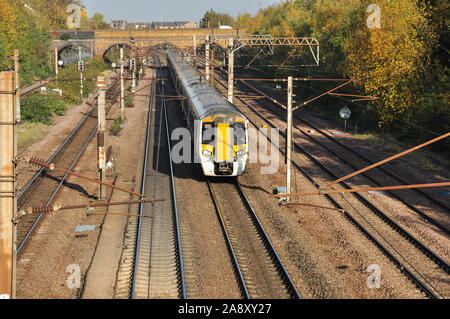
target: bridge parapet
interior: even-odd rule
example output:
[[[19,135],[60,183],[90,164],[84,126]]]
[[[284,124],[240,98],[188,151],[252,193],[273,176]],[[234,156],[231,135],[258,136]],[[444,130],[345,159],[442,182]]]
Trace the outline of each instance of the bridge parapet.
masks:
[[[159,44],[170,43],[180,48],[186,48],[193,45],[193,38],[196,34],[197,43],[199,44],[205,41],[206,35],[212,35],[224,38],[246,35],[247,29],[214,29],[198,28],[196,29],[174,29],[152,30],[96,30],[78,31],[62,30],[51,32],[54,39],[52,46],[61,50],[71,45],[80,46],[90,50],[97,57],[103,57],[106,51],[116,45],[130,45],[131,38],[134,38],[137,48],[142,48],[151,47]]]

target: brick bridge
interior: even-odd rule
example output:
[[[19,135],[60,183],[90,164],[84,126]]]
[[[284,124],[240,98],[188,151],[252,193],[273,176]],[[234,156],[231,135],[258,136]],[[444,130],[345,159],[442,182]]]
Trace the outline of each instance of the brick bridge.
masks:
[[[195,34],[199,45],[204,42],[206,35],[234,36],[239,35],[246,34],[246,30],[210,29],[172,29],[170,30],[106,30],[84,31],[55,31],[52,33],[53,37],[52,50],[57,47],[59,52],[68,47],[75,46],[79,46],[91,52],[92,56],[103,58],[104,54],[111,48],[117,45],[131,46],[130,38],[134,38],[137,48],[150,48],[156,45],[161,44],[169,43],[183,49],[193,46],[193,39]]]

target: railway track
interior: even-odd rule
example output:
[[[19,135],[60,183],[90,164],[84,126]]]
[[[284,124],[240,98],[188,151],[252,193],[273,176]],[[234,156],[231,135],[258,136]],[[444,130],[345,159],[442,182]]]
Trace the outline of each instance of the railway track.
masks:
[[[327,195],[326,197],[333,206],[344,211],[344,216],[384,253],[410,280],[430,298],[445,298],[450,295],[449,274],[450,268],[448,263],[393,221],[382,211],[360,194],[354,193],[350,195]],[[295,149],[299,151],[293,154],[293,164],[317,189],[331,180],[338,179],[337,175],[298,144],[294,143]],[[260,127],[262,123],[275,127],[275,125],[249,104],[241,99],[236,99],[245,106],[246,110],[241,109],[249,118],[251,123],[256,127]],[[335,186],[335,189],[347,189],[351,187],[343,182]],[[222,92],[226,91],[227,86],[221,80],[217,81],[222,87]],[[305,163],[304,167],[309,167],[308,171],[296,163]],[[258,121],[251,121],[255,116]],[[281,131],[280,135],[285,136]],[[280,148],[280,153],[284,153]],[[305,164],[310,162],[312,165]]]
[[[376,163],[356,150],[346,145],[334,137],[328,134],[316,126],[294,114],[295,119],[310,128],[318,134],[309,133],[307,129],[302,128],[298,125],[293,125],[294,130],[293,133],[306,138],[332,156],[337,159],[341,166],[348,167],[350,173]],[[419,189],[413,189],[409,190],[401,190],[394,192],[388,190],[386,193],[406,206],[412,211],[418,215],[425,221],[435,226],[441,231],[450,236],[450,231],[447,226],[443,225],[441,221],[436,220],[417,206],[434,207],[436,211],[442,211],[444,214],[449,215],[450,209],[447,204],[429,194],[427,191]],[[367,183],[379,187],[387,185],[412,185],[408,181],[387,169],[382,166],[378,166],[372,170],[362,173],[361,176],[364,177]],[[269,101],[260,100],[256,102],[275,115],[281,120],[286,122],[286,115],[281,111],[279,107],[274,107]],[[320,141],[321,137],[325,137],[325,140]],[[412,191],[416,196],[411,196]],[[409,200],[404,198],[409,195]],[[360,178],[363,184],[365,181]]]
[[[230,180],[206,180],[210,191],[235,269],[242,292],[244,298],[273,299],[301,298],[301,297],[284,266],[252,207],[236,179]]]
[[[97,131],[97,110],[94,104],[89,110],[81,119],[76,126],[53,154],[47,161],[54,164],[58,167],[67,168],[69,171],[74,169],[87,146],[94,136]],[[19,192],[16,198],[17,200],[18,211],[31,207],[42,206],[48,207],[53,204],[55,199],[59,192],[63,187],[73,187],[68,183],[69,175],[53,171],[46,171],[43,167],[31,178]],[[41,213],[39,214],[31,214],[23,216],[17,226],[17,242],[18,244],[17,253],[21,254],[25,247],[29,239],[45,214]],[[117,82],[116,80],[108,90],[106,95],[107,99],[113,99],[119,92],[115,92]]]
[[[157,89],[153,85],[149,106],[147,129],[146,147],[141,192],[148,197],[162,197],[166,199],[164,202],[139,205],[139,217],[129,219],[125,238],[125,245],[118,274],[115,292],[115,298],[151,299],[169,299],[186,298],[183,268],[183,261],[179,236],[178,213],[176,202],[176,193],[174,185],[168,122],[164,98],[156,101],[156,91],[164,96],[164,87],[161,83]],[[154,56],[156,64],[160,64],[159,58]],[[160,71],[156,70],[156,77]]]

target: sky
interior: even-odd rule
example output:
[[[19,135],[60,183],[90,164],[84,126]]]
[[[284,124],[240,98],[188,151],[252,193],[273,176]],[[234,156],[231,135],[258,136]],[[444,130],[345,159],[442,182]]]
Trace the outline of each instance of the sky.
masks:
[[[254,14],[260,9],[280,2],[280,0],[82,0],[87,8],[89,18],[96,12],[103,14],[106,22],[123,19],[129,22],[144,22],[161,21],[161,16],[163,21],[193,21],[198,22],[203,16],[205,12],[212,8],[215,12],[227,13],[234,17],[241,13],[249,13]]]

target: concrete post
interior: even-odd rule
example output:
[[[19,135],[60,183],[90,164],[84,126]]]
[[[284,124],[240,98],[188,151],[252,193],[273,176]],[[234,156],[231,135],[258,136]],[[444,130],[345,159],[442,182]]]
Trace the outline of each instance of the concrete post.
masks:
[[[205,68],[206,74],[206,80],[209,81],[210,81],[210,36],[208,35],[206,35],[206,41],[205,45],[206,51],[206,64]]]
[[[121,86],[120,97],[120,103],[121,115],[121,119],[124,120],[124,77],[123,79],[124,72],[124,68],[123,51],[123,47],[121,47],[120,50],[120,82]]]
[[[16,176],[15,171],[16,143],[16,134],[15,125],[16,117],[14,72],[1,72],[0,75],[0,171],[0,296],[7,298],[15,298],[15,235],[13,219],[15,218],[17,206],[15,198]]]
[[[291,75],[288,79],[288,88],[287,93],[288,91],[287,112],[287,131],[286,140],[287,146],[286,157],[287,175],[286,173],[287,178],[286,191],[288,194],[291,193],[291,166],[292,144],[292,110],[293,98],[292,100],[293,94],[293,79]],[[290,201],[289,196],[285,200]]]
[[[58,49],[56,46],[54,49],[55,68],[55,77],[58,78],[59,69],[58,58]]]
[[[229,49],[228,70],[228,101],[233,104],[233,100],[234,74],[234,42],[233,38],[229,38]]]

